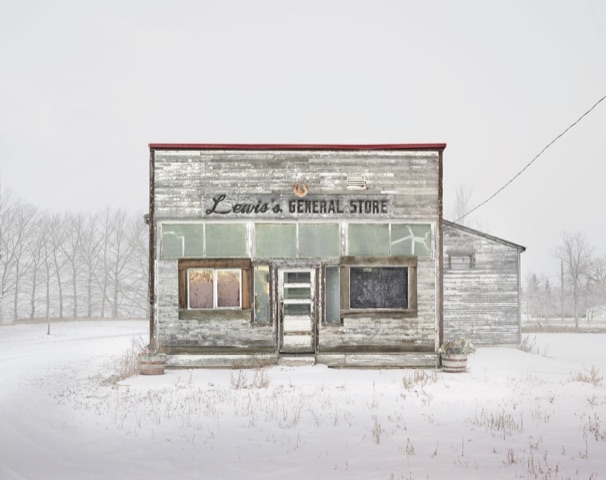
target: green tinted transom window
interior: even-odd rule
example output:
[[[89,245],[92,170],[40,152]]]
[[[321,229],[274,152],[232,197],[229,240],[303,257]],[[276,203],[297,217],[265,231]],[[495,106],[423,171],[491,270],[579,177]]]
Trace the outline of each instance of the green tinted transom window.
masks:
[[[178,258],[222,258],[227,257],[234,258],[247,256],[247,231],[246,224],[237,224],[201,223],[199,224],[163,224],[162,231],[161,258],[165,259]]]

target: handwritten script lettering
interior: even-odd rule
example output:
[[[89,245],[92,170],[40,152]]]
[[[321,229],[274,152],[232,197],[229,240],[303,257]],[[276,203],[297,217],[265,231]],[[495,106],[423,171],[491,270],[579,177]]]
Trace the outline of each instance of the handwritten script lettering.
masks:
[[[274,216],[282,218],[291,217],[376,216],[383,216],[390,214],[390,198],[366,198],[354,197],[346,195],[339,196],[335,195],[317,196],[309,198],[295,198],[277,195],[239,196],[231,200],[225,192],[202,199],[203,210],[207,216],[219,215],[240,216],[253,216],[270,217]]]

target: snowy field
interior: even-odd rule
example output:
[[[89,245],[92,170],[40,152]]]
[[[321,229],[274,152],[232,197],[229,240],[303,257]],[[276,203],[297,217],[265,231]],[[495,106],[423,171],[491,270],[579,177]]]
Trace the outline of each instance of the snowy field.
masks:
[[[133,376],[117,383],[109,382],[135,339],[147,337],[146,321],[86,321],[55,324],[49,337],[44,324],[0,326],[0,480],[43,479],[343,479],[606,479],[606,334],[530,334],[528,343],[533,354],[514,349],[483,348],[470,358],[468,374],[449,374],[432,370],[336,370],[322,366],[272,367],[247,370],[172,370],[158,377]]]

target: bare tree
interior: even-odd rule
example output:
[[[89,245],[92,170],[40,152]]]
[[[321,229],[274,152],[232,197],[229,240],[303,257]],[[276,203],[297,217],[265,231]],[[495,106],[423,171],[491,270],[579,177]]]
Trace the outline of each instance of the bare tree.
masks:
[[[573,232],[565,231],[561,233],[561,244],[556,248],[555,255],[562,263],[571,285],[574,305],[575,327],[578,330],[579,322],[579,305],[582,293],[583,278],[588,276],[592,261],[592,253],[593,249],[590,245],[585,234],[580,232]]]
[[[63,319],[64,313],[64,295],[63,291],[64,277],[64,270],[66,263],[66,258],[62,253],[61,247],[66,240],[69,231],[65,227],[67,217],[63,216],[53,215],[50,219],[50,237],[52,261],[54,269],[54,273],[53,277],[57,286],[58,317]]]
[[[147,255],[148,251],[148,228],[140,215],[130,215],[127,219],[124,234],[127,242],[129,254],[120,279],[120,287],[122,294],[122,301],[120,305],[120,309],[127,317],[138,317],[145,316],[147,312],[147,303],[148,259]]]
[[[526,302],[526,307],[527,315],[531,316],[536,318],[541,316],[541,312],[539,311],[540,295],[540,284],[536,274],[533,273],[527,276],[526,283],[526,287],[524,291],[524,295]]]
[[[30,319],[35,319],[39,292],[38,288],[42,286],[44,282],[48,282],[48,278],[44,276],[43,265],[44,267],[44,253],[46,246],[46,223],[41,217],[39,212],[36,212],[35,216],[31,221],[31,225],[35,225],[35,228],[30,228],[28,234],[28,240],[26,244],[28,248],[26,253],[29,260],[29,295],[30,299],[29,314]]]
[[[11,193],[2,192],[2,196],[0,200],[0,323],[4,323],[4,299],[12,295],[15,285],[14,267],[16,262],[17,254],[15,247],[18,239],[13,233],[15,212],[13,195]]]
[[[606,283],[606,256],[601,257],[595,257],[591,263],[588,272],[588,276],[591,282],[597,284],[602,284]]]
[[[80,245],[79,243],[80,256],[85,279],[86,307],[87,317],[93,317],[93,310],[96,297],[98,297],[94,289],[97,284],[98,267],[100,262],[99,253],[100,237],[97,226],[99,215],[93,214],[87,218],[83,226],[83,233],[80,237]]]
[[[587,306],[594,306],[604,304],[606,304],[606,256],[601,257],[594,257],[588,272],[588,284],[590,299],[589,297],[590,302]]]
[[[81,238],[86,220],[83,214],[75,214],[66,217],[66,223],[65,227],[68,231],[65,241],[61,243],[60,247],[61,251],[65,258],[70,271],[72,294],[72,314],[73,318],[78,318],[78,287],[82,269],[79,258]]]
[[[106,208],[99,216],[97,223],[97,233],[99,237],[98,250],[99,259],[98,257],[99,266],[96,278],[100,291],[99,295],[100,305],[100,316],[105,318],[106,306],[110,301],[108,292],[109,292],[111,280],[110,279],[111,271],[110,263],[111,236],[114,228],[113,224],[115,219],[110,208]]]
[[[13,320],[18,320],[20,312],[19,305],[20,298],[23,294],[22,285],[22,281],[26,276],[31,265],[31,258],[26,255],[30,242],[32,242],[32,230],[31,228],[33,220],[36,215],[36,209],[31,205],[21,202],[16,202],[13,206],[14,210],[12,218],[12,224],[13,244],[12,248],[14,256],[13,270],[14,278],[13,303]]]
[[[448,215],[452,221],[465,226],[478,229],[482,228],[483,222],[468,214],[472,209],[474,207],[472,198],[473,196],[473,189],[465,185],[460,185],[456,187],[454,201],[448,210]]]

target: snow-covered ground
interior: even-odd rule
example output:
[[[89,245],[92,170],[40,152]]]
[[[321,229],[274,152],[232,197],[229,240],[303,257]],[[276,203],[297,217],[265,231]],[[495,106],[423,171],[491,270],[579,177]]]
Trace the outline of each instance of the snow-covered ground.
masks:
[[[482,348],[469,360],[469,373],[451,374],[430,370],[336,370],[322,366],[272,367],[247,370],[171,370],[161,377],[133,376],[116,384],[108,383],[134,339],[148,336],[145,321],[84,321],[55,324],[49,337],[44,324],[0,326],[0,479],[26,479],[329,479],[494,479],[498,478],[585,479],[606,478],[606,347],[606,334],[530,334],[534,354],[506,348]]]

